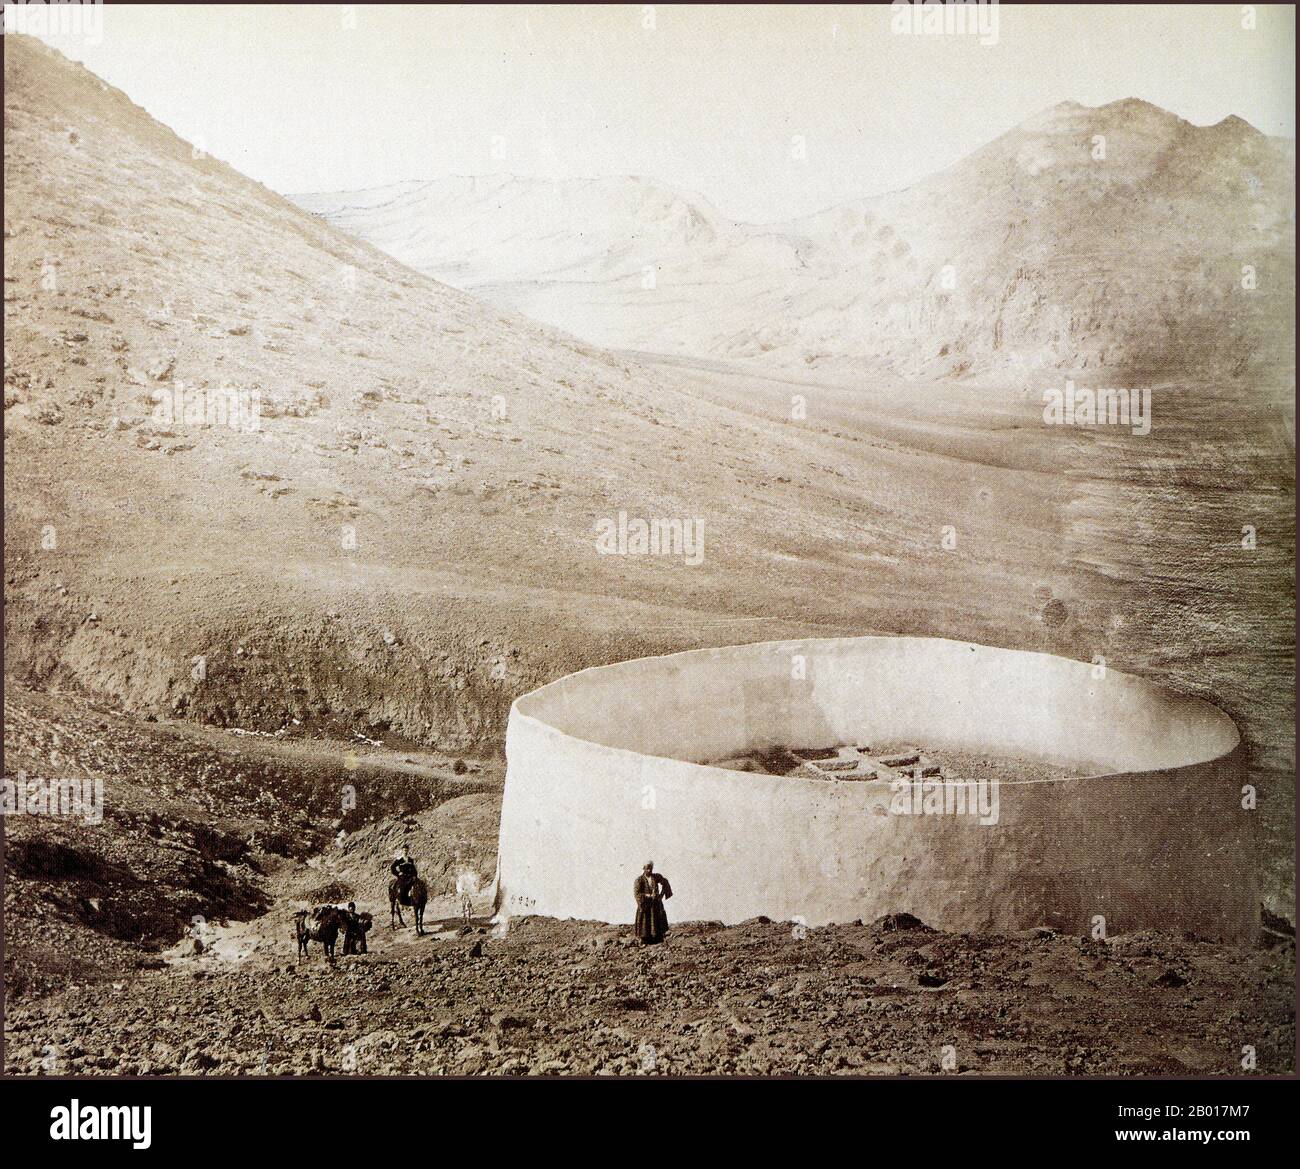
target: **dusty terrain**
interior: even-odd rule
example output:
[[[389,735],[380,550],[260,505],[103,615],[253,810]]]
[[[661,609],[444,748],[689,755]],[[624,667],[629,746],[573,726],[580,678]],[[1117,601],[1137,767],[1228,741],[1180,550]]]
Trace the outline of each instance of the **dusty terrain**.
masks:
[[[377,925],[371,952],[328,965],[318,951],[302,965],[294,961],[287,919],[261,952],[242,962],[194,959],[107,985],[77,988],[9,1012],[6,1071],[30,1074],[871,1074],[1239,1074],[1243,1044],[1255,1047],[1258,1071],[1277,1074],[1293,1068],[1293,938],[1275,949],[1232,951],[1183,939],[1143,934],[1097,942],[1039,932],[1013,937],[947,936],[906,918],[799,931],[786,924],[755,921],[728,928],[702,922],[681,926],[660,947],[638,947],[626,929],[529,917],[515,921],[504,938],[480,923],[461,934],[454,918],[429,938]]]
[[[729,364],[604,351],[436,283],[194,150],[91,74],[24,38],[5,37],[5,774],[100,776],[107,790],[103,825],[5,818],[6,1065],[38,1072],[48,1044],[79,1068],[211,1070],[229,1056],[275,1072],[343,1058],[341,1043],[390,1029],[392,1069],[526,1070],[551,1060],[594,1071],[652,1042],[672,1070],[718,1070],[757,1046],[772,1069],[931,1068],[936,1044],[918,1021],[957,1035],[959,1068],[994,1070],[1224,1069],[1253,1041],[1262,1065],[1288,1051],[1290,948],[1235,952],[1175,939],[1140,939],[1159,960],[1065,939],[946,939],[844,926],[794,943],[788,925],[680,929],[662,952],[626,950],[605,927],[524,921],[503,937],[387,942],[336,972],[288,973],[292,907],[353,897],[376,909],[392,850],[409,837],[445,914],[457,911],[456,877],[492,878],[504,723],[513,696],[577,668],[646,653],[799,635],[930,634],[1059,653],[1158,678],[1217,702],[1243,727],[1257,789],[1265,905],[1293,919],[1294,427],[1292,372],[1284,363],[1248,377],[1172,376],[1156,384],[1149,437],[1044,427],[1039,396],[1015,378],[983,384],[758,372]],[[703,520],[704,561],[598,555],[593,525],[619,512]],[[231,387],[259,397],[257,429],[159,414],[160,403]],[[892,982],[928,946],[944,986]],[[157,966],[199,917],[206,953]],[[779,1005],[806,974],[808,1016]],[[738,1026],[725,1011],[733,985],[748,995]],[[859,1010],[883,1016],[866,1042]]]

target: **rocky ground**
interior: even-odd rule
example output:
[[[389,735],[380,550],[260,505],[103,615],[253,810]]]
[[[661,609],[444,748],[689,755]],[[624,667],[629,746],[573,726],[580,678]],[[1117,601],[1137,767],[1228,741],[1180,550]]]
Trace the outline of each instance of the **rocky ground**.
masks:
[[[455,923],[422,939],[380,923],[371,952],[328,965],[316,946],[308,962],[295,963],[286,914],[268,951],[234,962],[199,957],[107,984],[79,986],[7,1014],[5,1071],[20,1074],[831,1074],[1239,1075],[1244,1046],[1253,1047],[1259,1073],[1292,1070],[1294,939],[1244,951],[1147,933],[1097,942],[1040,931],[1009,937],[953,936],[904,917],[806,931],[761,919],[728,928],[698,923],[675,928],[661,947],[637,947],[626,928],[534,918],[515,920],[505,934],[485,922],[459,933]]]

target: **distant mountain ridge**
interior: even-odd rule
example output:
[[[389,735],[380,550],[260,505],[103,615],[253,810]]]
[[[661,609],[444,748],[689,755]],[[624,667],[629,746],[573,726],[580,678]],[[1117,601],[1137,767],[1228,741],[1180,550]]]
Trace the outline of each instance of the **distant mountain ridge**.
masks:
[[[1236,116],[1202,128],[1144,101],[1129,99],[1094,108],[1067,101],[1039,113],[945,170],[911,186],[782,223],[748,224],[728,219],[705,199],[638,177],[556,181],[502,176],[409,182],[375,190],[293,196],[295,202],[423,272],[602,345],[730,359],[754,359],[789,368],[883,366],[911,376],[1017,375],[1045,370],[1106,368],[1144,377],[1239,373],[1289,362],[1289,326],[1294,304],[1294,142],[1267,137]]]

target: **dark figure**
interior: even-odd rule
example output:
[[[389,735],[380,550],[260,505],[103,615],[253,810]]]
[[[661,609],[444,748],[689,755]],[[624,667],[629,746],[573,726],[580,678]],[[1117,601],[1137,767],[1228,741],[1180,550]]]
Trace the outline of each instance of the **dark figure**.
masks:
[[[343,954],[368,953],[366,934],[372,926],[372,916],[369,912],[358,913],[354,902],[349,902],[344,931]]]
[[[633,891],[637,907],[635,923],[635,934],[642,945],[657,944],[663,940],[668,930],[666,914],[663,902],[672,896],[672,889],[667,879],[654,871],[653,862],[647,862],[641,874],[635,879]]]
[[[338,935],[345,925],[344,911],[332,906],[316,908],[310,915],[314,924],[308,925],[308,910],[300,910],[295,915],[295,934],[297,942],[299,959],[309,956],[309,941],[318,941],[323,945],[329,962],[333,965]]]
[[[423,935],[423,919],[428,897],[427,885],[423,880],[414,875],[414,865],[411,861],[409,874],[399,873],[398,868],[404,858],[398,858],[393,865],[394,880],[389,884],[390,910],[390,927],[395,928],[398,923],[405,925],[400,906],[405,905],[413,908],[417,935]],[[409,875],[409,880],[403,879]]]
[[[417,877],[417,870],[415,862],[410,855],[408,846],[403,845],[401,853],[390,865],[390,874],[397,879],[399,896],[403,899],[404,904],[410,903],[405,900],[412,884]]]

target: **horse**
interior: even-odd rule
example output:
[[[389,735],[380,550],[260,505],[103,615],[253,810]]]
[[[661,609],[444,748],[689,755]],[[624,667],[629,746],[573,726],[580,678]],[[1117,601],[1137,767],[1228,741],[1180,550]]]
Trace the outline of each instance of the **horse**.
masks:
[[[328,960],[332,965],[335,960],[335,949],[339,933],[345,928],[345,920],[342,911],[332,905],[313,910],[310,915],[316,923],[313,928],[306,923],[310,913],[306,910],[300,910],[295,913],[295,933],[298,949],[298,958],[309,957],[309,941],[318,941],[323,945]]]
[[[404,926],[405,922],[401,912],[401,905],[413,906],[417,935],[423,935],[423,921],[425,908],[428,898],[427,886],[423,879],[417,877],[411,883],[405,895],[399,898],[399,881],[395,879],[389,883],[390,911],[390,928],[395,928],[398,922]]]

